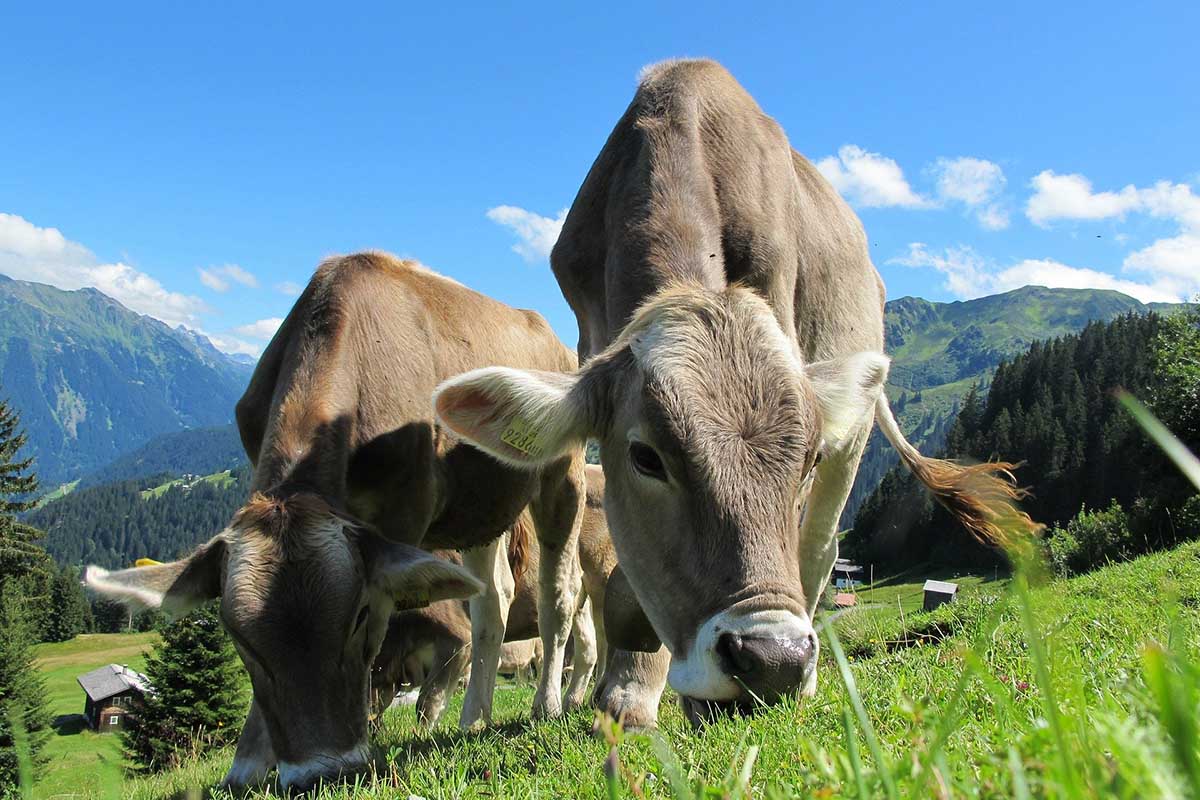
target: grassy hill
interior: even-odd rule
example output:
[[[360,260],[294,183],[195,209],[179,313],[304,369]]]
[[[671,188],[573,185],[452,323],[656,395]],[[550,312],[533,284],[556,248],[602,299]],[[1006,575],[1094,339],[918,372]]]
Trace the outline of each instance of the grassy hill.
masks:
[[[57,719],[56,730],[46,746],[48,764],[42,777],[34,786],[33,798],[49,800],[53,798],[120,798],[123,794],[124,773],[121,741],[119,735],[95,733],[71,717],[83,713],[84,694],[76,679],[79,675],[110,663],[119,663],[140,671],[145,667],[144,654],[158,637],[153,633],[85,634],[67,642],[38,645],[35,651],[36,666],[43,675],[51,716]]]
[[[147,442],[155,436],[190,428],[231,423],[233,408],[251,373],[251,367],[218,351],[205,338],[183,328],[173,329],[154,319],[134,313],[95,289],[68,291],[0,276],[0,390],[20,413],[43,484],[48,487],[74,480]]]
[[[697,732],[689,729],[669,694],[663,703],[660,736],[593,736],[593,714],[584,710],[557,721],[534,723],[527,718],[532,689],[510,686],[497,693],[498,724],[480,734],[460,734],[453,726],[454,713],[432,734],[417,733],[411,709],[389,711],[377,738],[378,767],[360,786],[326,788],[318,798],[462,797],[804,797],[847,798],[956,796],[1183,797],[1200,789],[1200,771],[1189,778],[1188,768],[1200,763],[1195,721],[1200,712],[1200,543],[1029,590],[1023,580],[970,580],[962,601],[927,614],[913,609],[920,574],[876,587],[868,604],[898,609],[873,617],[867,608],[841,616],[834,625],[846,658],[836,659],[828,630],[823,631],[821,686],[812,701],[777,705],[750,719],[727,719]],[[158,800],[219,781],[233,754],[225,751],[208,755],[177,772],[125,784],[127,797]]]

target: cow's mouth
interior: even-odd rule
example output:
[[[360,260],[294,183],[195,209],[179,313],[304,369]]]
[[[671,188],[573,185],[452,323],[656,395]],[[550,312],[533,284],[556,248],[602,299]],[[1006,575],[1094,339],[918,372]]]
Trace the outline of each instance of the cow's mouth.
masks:
[[[734,716],[750,716],[764,708],[765,704],[752,698],[727,700],[712,700],[702,699],[681,695],[680,700],[682,709],[689,722],[695,727],[714,723],[722,718]]]

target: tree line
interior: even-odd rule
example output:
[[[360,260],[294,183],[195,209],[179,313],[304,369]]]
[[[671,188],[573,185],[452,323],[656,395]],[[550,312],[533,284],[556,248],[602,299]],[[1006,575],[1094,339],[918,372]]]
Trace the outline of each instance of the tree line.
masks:
[[[1196,519],[1200,504],[1189,484],[1142,432],[1115,399],[1113,390],[1121,386],[1142,399],[1193,449],[1200,445],[1200,313],[1195,308],[1170,316],[1128,314],[1110,321],[1089,323],[1080,333],[1033,344],[1028,351],[998,366],[986,393],[974,388],[966,396],[946,436],[943,456],[970,461],[1001,460],[1022,463],[1017,479],[1031,490],[1022,507],[1037,521],[1048,526],[1047,542],[1057,543],[1060,565],[1073,570],[1169,545],[1200,534]],[[864,503],[842,545],[855,558],[898,566],[927,559],[967,566],[996,561],[1000,555],[968,540],[947,514],[903,467],[894,467]],[[1090,549],[1091,556],[1066,554],[1073,549]],[[1114,518],[1124,533],[1113,534]]]

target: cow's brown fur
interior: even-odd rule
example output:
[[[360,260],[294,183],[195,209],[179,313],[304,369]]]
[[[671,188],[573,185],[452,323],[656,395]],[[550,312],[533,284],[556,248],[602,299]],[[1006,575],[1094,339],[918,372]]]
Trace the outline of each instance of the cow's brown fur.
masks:
[[[568,454],[537,474],[510,467],[441,434],[429,400],[438,382],[468,369],[494,364],[556,372],[573,370],[576,361],[538,314],[506,306],[413,263],[379,253],[360,253],[323,262],[264,352],[236,412],[241,439],[254,467],[251,499],[208,551],[222,558],[217,570],[171,565],[163,574],[206,574],[223,595],[222,612],[251,673],[256,698],[248,727],[260,742],[265,721],[276,757],[301,781],[336,772],[342,763],[361,766],[365,745],[367,671],[383,637],[393,603],[424,605],[432,598],[469,594],[453,572],[422,562],[415,572],[403,572],[418,561],[402,545],[456,548],[487,546],[523,516],[515,555],[529,551],[532,528],[553,565],[555,604],[573,605],[572,562],[560,554],[574,551],[583,502],[582,453]],[[446,587],[426,586],[408,597],[405,586],[388,582],[388,574],[437,577]],[[544,630],[560,664],[571,619],[556,620]],[[263,758],[250,770],[232,769],[229,780],[262,778]],[[139,582],[141,574],[105,576],[110,585]],[[557,685],[547,703],[548,713],[556,713]]]
[[[681,681],[722,701],[738,690],[711,641],[735,619],[792,621],[747,623],[749,636],[790,642],[789,672],[767,688],[774,697],[801,684],[813,691],[816,640],[809,625],[837,554],[836,529],[874,416],[914,472],[970,530],[995,542],[1007,529],[1022,538],[1034,525],[1012,504],[1021,494],[1008,483],[1010,463],[967,467],[923,457],[904,441],[881,394],[888,364],[882,355],[884,286],[870,259],[866,237],[858,219],[814,166],[792,149],[782,130],[720,65],[707,60],[682,60],[646,69],[633,100],[613,130],[578,192],[551,256],[553,271],[579,325],[580,375],[573,383],[516,377],[499,371],[463,377],[447,384],[438,398],[439,414],[501,458],[519,463],[523,454],[507,451],[482,414],[471,415],[470,403],[482,401],[529,421],[545,440],[566,447],[590,435],[599,439],[607,486],[606,510],[622,568],[651,621],[678,663]],[[630,441],[655,449],[669,479],[640,477],[632,466]],[[788,633],[760,633],[776,623]]]

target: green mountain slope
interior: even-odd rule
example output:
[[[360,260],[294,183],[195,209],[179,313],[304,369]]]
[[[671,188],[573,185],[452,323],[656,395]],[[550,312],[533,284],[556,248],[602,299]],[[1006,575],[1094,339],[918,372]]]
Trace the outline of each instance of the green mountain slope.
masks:
[[[205,338],[185,329],[173,329],[154,319],[134,313],[95,289],[68,291],[0,276],[0,391],[19,410],[43,484],[49,486],[74,479],[109,462],[160,435],[191,428],[231,423],[233,408],[253,369],[216,350]]]
[[[1091,320],[1107,321],[1127,313],[1167,312],[1179,306],[1157,303],[1149,305],[1112,290],[1062,289],[1028,286],[1008,292],[966,301],[942,303],[907,296],[885,304],[886,349],[892,360],[887,390],[900,425],[913,442],[929,453],[939,449],[957,404],[973,384],[986,384],[999,362],[1023,352],[1033,343],[1080,331]],[[873,434],[842,519],[842,528],[851,526],[857,509],[896,461],[895,453],[878,432]]]
[[[155,437],[137,449],[82,477],[76,488],[82,489],[120,481],[159,475],[207,475],[240,466],[247,461],[236,426],[228,425],[184,430]]]

